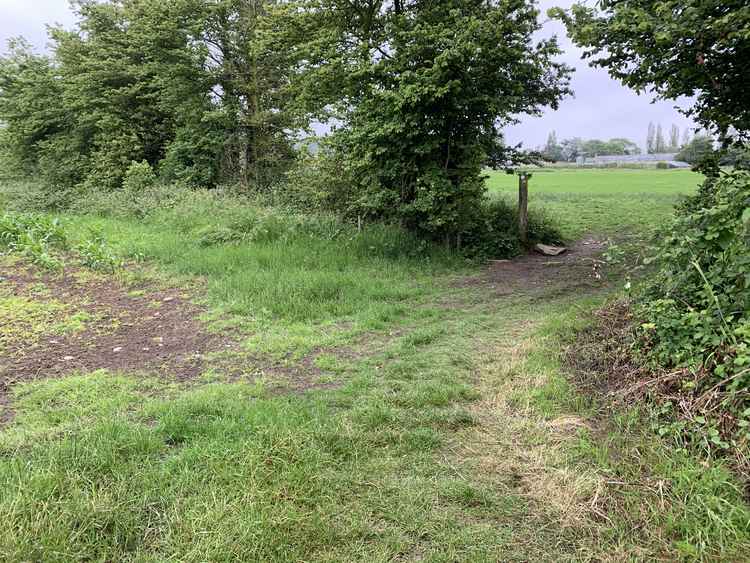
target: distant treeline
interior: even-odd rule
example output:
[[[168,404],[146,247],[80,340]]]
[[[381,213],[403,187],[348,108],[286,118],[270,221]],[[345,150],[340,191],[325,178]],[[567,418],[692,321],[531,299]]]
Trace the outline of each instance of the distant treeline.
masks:
[[[552,161],[558,161],[575,162],[578,158],[592,157],[600,155],[633,155],[641,153],[640,147],[631,140],[623,138],[615,138],[605,141],[596,139],[586,140],[577,137],[568,139],[558,142],[556,132],[552,131],[548,137],[547,143],[541,150],[542,156]]]
[[[556,131],[552,131],[549,135],[546,144],[539,151],[545,159],[555,162],[575,162],[579,159],[592,158],[599,156],[637,155],[642,153],[641,149],[634,141],[624,138],[614,138],[607,141],[596,139],[586,140],[576,137],[558,142]],[[650,122],[646,142],[646,154],[665,154],[676,153],[675,160],[694,164],[715,153],[718,144],[711,135],[704,132],[691,133],[691,129],[685,129],[681,136],[679,127],[673,125],[670,130],[668,143],[664,136],[661,125],[655,126]],[[720,164],[735,166],[741,163],[750,162],[750,157],[744,145],[736,144],[721,152]]]
[[[577,137],[571,138],[558,142],[556,131],[552,131],[549,135],[546,144],[541,150],[542,154],[549,160],[573,162],[580,158],[589,158],[608,155],[637,155],[642,153],[641,147],[635,142],[626,138],[614,138],[607,140],[592,139],[588,140]],[[676,153],[691,142],[692,137],[689,129],[685,129],[681,139],[679,126],[672,125],[669,134],[669,140],[665,139],[662,126],[649,123],[645,146],[647,154],[655,154]]]

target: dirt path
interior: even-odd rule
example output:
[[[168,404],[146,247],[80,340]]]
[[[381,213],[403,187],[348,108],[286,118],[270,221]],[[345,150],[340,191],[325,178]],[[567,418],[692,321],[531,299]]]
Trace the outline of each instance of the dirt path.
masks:
[[[531,253],[512,260],[492,261],[487,269],[479,275],[463,279],[459,282],[460,286],[486,288],[493,297],[512,295],[520,291],[542,292],[547,294],[578,289],[593,289],[600,285],[602,277],[602,262],[600,257],[606,246],[606,242],[599,237],[587,236],[569,247],[567,252],[554,258],[536,253]]]

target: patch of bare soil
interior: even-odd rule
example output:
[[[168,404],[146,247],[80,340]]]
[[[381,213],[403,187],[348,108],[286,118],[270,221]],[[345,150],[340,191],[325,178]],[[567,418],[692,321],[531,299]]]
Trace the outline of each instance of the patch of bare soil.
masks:
[[[638,386],[646,372],[643,366],[634,361],[632,347],[634,342],[633,325],[634,321],[629,303],[624,300],[619,300],[595,311],[592,324],[576,334],[574,338],[564,349],[563,362],[579,387],[587,391],[605,395],[614,395]]]
[[[77,271],[67,271],[62,274],[39,274],[33,269],[18,263],[8,265],[0,263],[0,276],[5,294],[44,301],[46,295],[91,315],[83,330],[62,336],[47,333],[36,341],[28,342],[11,340],[0,360],[0,397],[5,396],[9,387],[18,382],[44,378],[60,377],[77,371],[84,372],[100,369],[158,375],[180,381],[192,380],[206,369],[207,355],[234,345],[231,337],[210,332],[198,318],[205,310],[191,301],[183,288],[144,287],[136,292],[113,279],[105,276],[77,275]],[[41,283],[47,290],[40,296],[37,290]]]
[[[591,290],[601,285],[603,276],[602,270],[604,263],[600,257],[606,248],[606,242],[594,236],[588,236],[569,247],[566,253],[553,257],[532,253],[508,261],[492,261],[487,269],[480,275],[462,279],[458,284],[459,287],[475,287],[487,289],[495,296],[503,296],[515,294],[521,291],[550,293],[565,292],[576,290]]]

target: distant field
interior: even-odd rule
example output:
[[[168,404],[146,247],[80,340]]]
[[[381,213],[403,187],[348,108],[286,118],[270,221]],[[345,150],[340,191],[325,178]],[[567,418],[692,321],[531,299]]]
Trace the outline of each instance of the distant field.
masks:
[[[539,170],[534,172],[530,184],[530,203],[532,207],[543,207],[559,221],[567,238],[576,238],[587,232],[595,232],[614,235],[637,231],[648,231],[662,222],[669,214],[680,197],[694,192],[703,178],[700,174],[687,170],[594,170],[584,169],[580,170]],[[492,172],[488,181],[490,192],[512,198],[516,197],[518,177],[498,172]]]

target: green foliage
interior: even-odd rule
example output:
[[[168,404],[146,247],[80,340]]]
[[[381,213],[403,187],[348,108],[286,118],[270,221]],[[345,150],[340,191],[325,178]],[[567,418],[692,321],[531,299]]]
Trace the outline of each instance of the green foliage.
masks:
[[[676,158],[678,161],[682,161],[691,164],[697,164],[714,153],[714,141],[709,135],[696,135],[689,143],[682,147]]]
[[[669,169],[669,165],[668,163],[663,161],[660,161],[656,163],[656,168],[662,170]]]
[[[603,0],[595,8],[576,3],[568,14],[560,9],[551,10],[551,14],[563,20],[575,43],[585,49],[584,56],[592,59],[592,64],[606,68],[610,75],[636,91],[653,90],[660,99],[696,98],[694,104],[685,111],[706,129],[716,131],[722,137],[728,134],[744,137],[750,129],[750,92],[747,87],[748,73],[744,62],[750,58],[750,8],[745,0]]]
[[[532,36],[539,28],[536,9],[530,3],[482,3],[464,0],[437,3],[405,2],[377,5],[362,1],[325,0],[309,3],[308,24],[313,31],[306,46],[310,67],[300,80],[301,97],[314,113],[333,108],[341,122],[335,133],[333,149],[348,161],[358,198],[353,203],[357,215],[395,220],[425,236],[442,239],[447,235],[456,238],[464,223],[471,222],[484,192],[482,169],[490,160],[499,165],[510,165],[512,151],[498,142],[500,128],[522,113],[538,113],[543,106],[555,106],[567,91],[569,68],[553,60],[559,52],[555,39],[532,42]]]
[[[103,2],[74,1],[79,26],[73,32],[54,27],[50,32],[53,53],[48,57],[34,54],[27,43],[13,41],[7,55],[0,58],[0,117],[7,126],[0,135],[3,157],[24,175],[40,175],[49,185],[67,188],[81,185],[86,191],[119,189],[132,162],[147,163],[167,179],[209,186],[228,179],[263,187],[277,178],[292,155],[288,132],[300,127],[291,114],[281,109],[287,102],[286,87],[292,67],[286,49],[277,48],[265,22],[270,2],[177,0],[156,3],[145,0],[109,1]]]
[[[517,207],[506,199],[502,198],[493,198],[485,201],[480,205],[474,219],[473,223],[463,225],[460,234],[464,252],[471,256],[494,258],[509,258],[522,254],[525,250],[520,241],[518,229],[518,218]],[[533,210],[529,213],[528,236],[528,241],[530,245],[540,242],[551,244],[563,243],[563,237],[548,215],[538,210]]]
[[[725,153],[721,155],[719,164],[722,166],[730,166],[742,169],[750,169],[750,147],[745,144],[737,144],[727,149]]]
[[[62,250],[68,247],[68,240],[58,220],[34,215],[26,215],[4,214],[0,219],[0,248],[4,248],[9,252],[17,253],[27,258],[40,267],[53,270],[62,267],[62,261],[54,254],[54,250]]]
[[[559,145],[555,144],[551,145],[549,139],[547,147],[545,147],[544,154],[548,156],[558,156],[550,159],[554,161],[561,160],[569,162],[574,162],[580,157],[590,157],[606,155],[632,155],[640,153],[640,148],[633,141],[623,138],[613,138],[607,141],[596,139],[585,140],[577,137],[563,140]]]
[[[581,143],[580,151],[584,156],[593,157],[599,155],[631,155],[641,153],[639,148],[632,140],[621,138],[614,138],[607,141],[596,139],[586,140]]]
[[[306,215],[284,212],[278,209],[259,209],[247,208],[242,214],[223,225],[213,225],[205,227],[198,231],[198,244],[206,247],[222,244],[267,243],[290,241],[308,237],[326,240],[340,240],[345,245],[346,239],[355,236],[354,226],[343,223],[334,216],[322,214]]]
[[[342,152],[334,150],[325,142],[321,142],[318,151],[314,154],[305,149],[300,151],[294,166],[287,172],[284,183],[280,185],[274,196],[277,201],[301,211],[332,211],[345,218],[352,219],[364,214],[362,194],[358,191],[351,166]]]
[[[678,158],[696,163],[709,177],[699,194],[681,206],[673,223],[662,232],[662,241],[654,260],[659,270],[641,297],[640,314],[643,318],[640,337],[641,349],[659,366],[680,370],[679,390],[684,396],[679,405],[707,416],[695,417],[695,412],[688,412],[692,428],[686,435],[705,437],[713,447],[741,446],[748,443],[747,397],[750,380],[749,330],[750,261],[748,227],[750,200],[750,178],[746,171],[721,175],[710,138],[700,136],[687,144]],[[592,64],[607,68],[611,75],[637,91],[653,90],[660,99],[695,98],[694,104],[684,112],[728,144],[745,140],[750,132],[750,93],[747,88],[747,66],[742,63],[750,56],[750,6],[741,0],[678,1],[604,0],[595,9],[576,3],[568,14],[559,8],[550,12],[564,21],[574,41],[586,50],[585,57],[595,57]],[[664,141],[660,126],[655,132],[649,127],[649,147],[657,152]]]
[[[135,194],[151,190],[157,181],[209,188],[226,181],[272,194],[280,199],[360,219],[394,221],[424,237],[457,241],[465,225],[483,221],[474,216],[484,195],[484,166],[509,167],[522,158],[517,149],[503,145],[500,130],[522,113],[536,114],[568,93],[569,68],[553,59],[560,53],[555,39],[532,41],[539,28],[538,13],[531,3],[478,3],[471,0],[456,0],[438,5],[401,1],[377,8],[365,1],[309,0],[293,3],[235,0],[178,0],[156,3],[145,0],[74,2],[79,24],[75,30],[51,29],[52,55],[39,57],[24,43],[14,43],[8,55],[0,59],[0,119],[8,123],[0,140],[5,157],[23,176],[40,175],[46,183],[43,195],[65,193],[59,204],[96,199],[106,205],[102,194],[124,190],[111,198],[112,208],[128,208]],[[299,131],[316,118],[338,117],[338,124],[324,158],[308,160],[293,170],[292,132]],[[279,181],[288,172],[290,194]]]
[[[712,405],[720,405],[719,416],[726,431],[740,431],[739,439],[750,440],[744,420],[748,413],[747,393],[750,386],[750,254],[747,247],[750,241],[750,172],[737,171],[706,182],[699,194],[686,200],[679,209],[673,223],[663,230],[661,243],[652,261],[658,269],[653,279],[649,281],[641,297],[639,312],[643,322],[640,331],[640,345],[647,356],[660,366],[684,369],[683,391],[691,395],[702,396]]]
[[[96,229],[91,229],[88,236],[75,247],[83,265],[91,269],[102,272],[113,273],[122,265],[122,261],[117,257],[113,250],[105,240],[101,231]]]
[[[133,161],[126,171],[123,181],[123,187],[124,191],[134,194],[139,194],[154,186],[157,180],[153,170],[150,164],[144,160],[140,162]]]
[[[101,232],[92,228],[88,236],[76,245],[72,245],[59,219],[35,214],[13,214],[7,213],[0,217],[0,247],[24,257],[40,267],[51,270],[61,269],[64,263],[63,252],[72,248],[78,255],[82,264],[92,269],[105,272],[113,272],[121,265],[121,261],[106,242]]]

